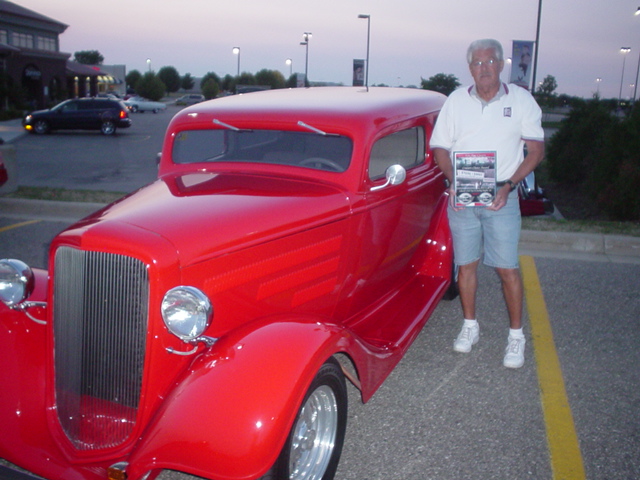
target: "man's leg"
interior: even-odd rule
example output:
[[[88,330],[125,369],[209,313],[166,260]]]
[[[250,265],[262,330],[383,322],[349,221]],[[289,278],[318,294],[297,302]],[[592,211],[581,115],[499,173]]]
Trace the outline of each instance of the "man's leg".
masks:
[[[455,262],[458,266],[458,285],[464,320],[462,328],[454,343],[454,350],[460,352],[467,353],[471,351],[473,345],[479,341],[479,328],[476,318],[476,308],[477,270],[481,254],[482,234],[481,224],[474,209],[464,209],[457,212],[450,208],[448,212],[453,241]]]
[[[478,342],[479,338],[479,326],[476,319],[477,270],[479,259],[469,264],[458,266],[458,284],[460,297],[464,318],[464,322],[461,330],[454,343],[454,350],[459,352],[466,353],[470,352],[474,344]]]
[[[497,268],[496,270],[501,279],[505,301],[507,307],[510,323],[510,333],[508,339],[508,343],[503,362],[504,366],[510,368],[519,368],[523,366],[524,362],[524,354],[526,341],[522,329],[523,290],[523,286],[519,270],[517,269],[507,269]]]
[[[460,299],[463,313],[465,319],[476,319],[476,303],[477,281],[477,271],[479,260],[466,265],[460,265],[458,268],[458,283]]]
[[[519,270],[517,269],[511,269],[495,268],[501,280],[503,292],[510,322],[511,329],[518,329],[522,328],[523,290],[523,286]]]

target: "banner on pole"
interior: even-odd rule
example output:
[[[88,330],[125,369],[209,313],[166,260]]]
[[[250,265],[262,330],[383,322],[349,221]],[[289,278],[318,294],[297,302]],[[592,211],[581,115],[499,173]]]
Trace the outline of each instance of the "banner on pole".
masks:
[[[365,70],[365,59],[353,59],[353,86],[364,86]]]
[[[532,53],[535,41],[513,41],[513,47],[511,71],[509,81],[510,82],[530,90],[532,63]]]

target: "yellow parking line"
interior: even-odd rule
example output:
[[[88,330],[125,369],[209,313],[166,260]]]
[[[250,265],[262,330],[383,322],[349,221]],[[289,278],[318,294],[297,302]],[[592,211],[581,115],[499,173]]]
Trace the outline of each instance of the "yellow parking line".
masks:
[[[551,326],[533,258],[529,256],[521,256],[520,261],[530,325],[534,346],[543,412],[545,421],[552,471],[554,480],[585,480],[585,474],[582,457],[569,402],[567,397],[560,364],[554,343]]]
[[[32,221],[27,221],[15,224],[9,225],[4,227],[0,227],[0,233],[6,231],[16,228],[18,228],[35,223],[42,221],[40,220],[30,220]]]

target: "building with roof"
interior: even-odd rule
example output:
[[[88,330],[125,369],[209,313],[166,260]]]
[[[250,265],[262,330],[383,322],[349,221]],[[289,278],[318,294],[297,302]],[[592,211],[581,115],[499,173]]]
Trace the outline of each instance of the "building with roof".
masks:
[[[99,90],[99,80],[104,74],[99,67],[83,65],[70,60],[71,54],[60,51],[59,35],[67,29],[68,25],[23,7],[7,0],[0,0],[0,98],[0,109],[43,108],[67,98],[79,96],[95,96]]]

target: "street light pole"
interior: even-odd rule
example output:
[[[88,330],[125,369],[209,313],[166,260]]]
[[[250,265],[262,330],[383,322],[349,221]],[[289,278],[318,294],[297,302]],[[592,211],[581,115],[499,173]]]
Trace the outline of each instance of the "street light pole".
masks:
[[[290,68],[290,78],[292,75],[292,63],[293,63],[291,58],[287,58],[285,62]]]
[[[359,14],[358,17],[360,19],[367,19],[367,25],[368,23],[367,32],[367,42],[366,63],[365,86],[368,90],[369,59],[370,39],[370,14]]]
[[[308,81],[308,59],[309,45],[309,41],[313,33],[309,32],[304,32],[303,35],[304,41],[300,43],[300,45],[304,45],[306,48],[305,63],[305,87],[310,85]]]
[[[240,47],[233,47],[232,52],[234,53],[233,54],[237,55],[237,76],[239,79],[240,73],[240,55],[241,51]]]
[[[146,62],[148,67],[148,71],[150,72],[151,70],[151,59],[149,58],[147,58]]]
[[[619,95],[619,102],[618,104],[620,107],[621,101],[623,84],[624,74],[626,59],[626,54],[630,52],[631,51],[630,47],[621,47],[620,51],[623,55],[623,61],[621,79]]]
[[[640,69],[640,55],[639,53],[638,63],[635,82],[633,99],[634,103],[636,101],[637,89],[639,79]],[[634,14],[636,16],[640,16],[640,8],[639,6]]]
[[[541,22],[542,4],[542,0],[539,0],[538,9],[537,22],[536,35],[534,57],[534,62],[532,76],[532,84],[531,82],[532,92],[530,93],[535,93],[536,79],[537,71],[538,57],[540,42],[540,30]]]

